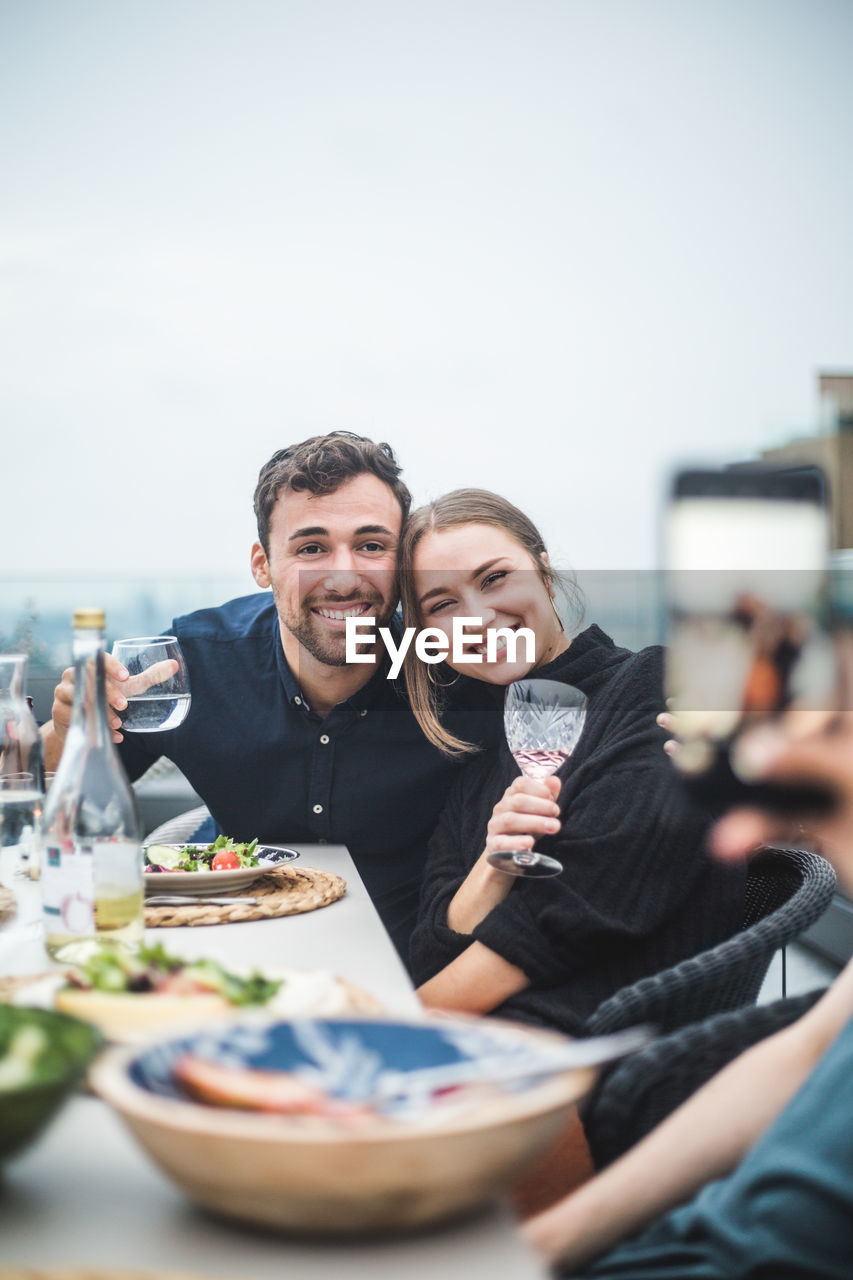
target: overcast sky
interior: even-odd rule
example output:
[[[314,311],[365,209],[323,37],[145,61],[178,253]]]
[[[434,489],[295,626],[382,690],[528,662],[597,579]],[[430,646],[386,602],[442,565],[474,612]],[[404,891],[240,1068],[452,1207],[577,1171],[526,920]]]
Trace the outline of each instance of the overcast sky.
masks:
[[[678,461],[743,458],[816,422],[816,368],[853,366],[853,4],[845,0],[135,0],[0,0],[0,348],[4,532],[0,572],[247,575],[256,471],[276,447],[340,426],[392,442],[418,501],[467,483],[500,490],[538,519],[557,562],[581,568],[653,565],[659,500],[668,470]]]

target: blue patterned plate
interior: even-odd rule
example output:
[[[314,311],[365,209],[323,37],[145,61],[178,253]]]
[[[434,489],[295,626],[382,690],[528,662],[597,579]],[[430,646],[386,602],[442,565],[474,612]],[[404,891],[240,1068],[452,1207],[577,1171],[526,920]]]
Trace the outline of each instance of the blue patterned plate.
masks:
[[[172,1073],[177,1059],[187,1054],[230,1068],[290,1072],[335,1098],[372,1105],[380,1112],[411,1120],[429,1112],[438,1097],[444,1100],[459,1086],[488,1083],[503,1091],[516,1093],[566,1071],[597,1065],[641,1046],[649,1037],[643,1030],[587,1041],[569,1041],[553,1035],[532,1033],[471,1021],[428,1023],[351,1019],[307,1019],[263,1024],[233,1024],[153,1046],[136,1056],[129,1065],[129,1075],[135,1085],[161,1097],[186,1100]]]

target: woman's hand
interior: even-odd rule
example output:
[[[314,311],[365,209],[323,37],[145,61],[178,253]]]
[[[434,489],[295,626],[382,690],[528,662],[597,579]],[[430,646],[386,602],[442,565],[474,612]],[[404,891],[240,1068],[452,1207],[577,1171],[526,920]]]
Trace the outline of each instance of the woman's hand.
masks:
[[[561,786],[560,780],[552,776],[540,781],[520,777],[516,778],[495,806],[488,824],[485,848],[449,904],[447,915],[447,925],[458,933],[469,933],[507,896],[514,884],[514,878],[491,866],[487,860],[489,853],[508,851],[530,851],[540,836],[556,834],[561,826],[559,806],[556,802]]]
[[[833,792],[837,803],[830,813],[818,815],[804,815],[801,821],[743,807],[731,811],[716,823],[710,834],[710,848],[719,858],[736,860],[748,855],[761,845],[788,841],[798,846],[817,847],[833,863],[847,889],[853,886],[853,711],[842,711],[830,722],[812,731],[817,718],[790,713],[778,726],[763,726],[744,736],[738,746],[741,767],[747,769],[752,780],[795,785],[817,785]]]
[[[482,858],[493,852],[531,850],[539,837],[557,833],[560,828],[560,809],[556,802],[561,788],[561,781],[553,775],[539,781],[522,776],[516,778],[495,806],[487,828],[487,839]]]

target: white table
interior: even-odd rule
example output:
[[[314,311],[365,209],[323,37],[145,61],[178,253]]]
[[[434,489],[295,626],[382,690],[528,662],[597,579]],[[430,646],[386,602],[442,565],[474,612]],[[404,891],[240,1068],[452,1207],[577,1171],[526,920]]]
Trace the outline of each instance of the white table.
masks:
[[[35,1147],[8,1165],[0,1205],[0,1262],[47,1266],[61,1264],[104,1268],[177,1269],[238,1280],[401,1280],[432,1280],[441,1275],[477,1280],[505,1274],[516,1280],[543,1280],[547,1272],[521,1241],[507,1208],[496,1204],[464,1222],[397,1239],[367,1242],[303,1241],[269,1236],[208,1216],[184,1199],[148,1160],[116,1116],[96,1098],[76,1097]],[[172,951],[190,957],[209,955],[227,961],[329,969],[344,974],[379,998],[389,1010],[409,1015],[420,1009],[411,984],[344,846],[299,846],[305,864],[339,873],[347,882],[347,894],[339,902],[304,915],[240,924],[148,931]],[[39,931],[39,885],[13,876],[15,852],[0,851],[0,882],[20,891],[18,921],[0,928],[0,975],[38,971],[46,966]]]

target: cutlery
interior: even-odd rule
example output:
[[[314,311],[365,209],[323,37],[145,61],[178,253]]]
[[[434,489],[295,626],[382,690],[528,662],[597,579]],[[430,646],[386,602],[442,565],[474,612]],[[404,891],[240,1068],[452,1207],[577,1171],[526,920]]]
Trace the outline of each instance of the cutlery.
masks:
[[[646,1046],[654,1038],[650,1027],[638,1026],[611,1035],[575,1040],[556,1048],[538,1049],[514,1062],[508,1063],[503,1057],[491,1058],[485,1055],[473,1060],[406,1071],[384,1071],[371,1092],[369,1100],[376,1104],[416,1100],[439,1089],[447,1089],[471,1083],[504,1083],[519,1080],[543,1078],[562,1071],[600,1065],[634,1052]]]
[[[257,904],[260,898],[248,896],[216,896],[199,894],[195,895],[165,894],[163,895],[147,895],[145,901],[146,905],[162,906],[167,905],[196,905],[203,904],[214,905]]]

